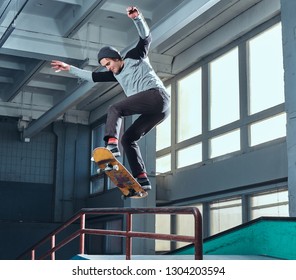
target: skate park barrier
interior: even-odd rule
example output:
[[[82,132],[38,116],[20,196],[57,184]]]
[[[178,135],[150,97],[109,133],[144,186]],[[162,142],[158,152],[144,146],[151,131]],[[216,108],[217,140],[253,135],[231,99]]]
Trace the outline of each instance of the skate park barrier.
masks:
[[[60,250],[69,243],[74,240],[79,240],[79,248],[75,254],[84,255],[85,253],[85,247],[86,235],[107,235],[125,238],[125,259],[130,260],[132,256],[132,239],[135,238],[155,239],[193,243],[193,259],[198,260],[203,259],[202,221],[202,217],[197,207],[160,207],[156,208],[83,208],[71,218],[19,256],[18,259],[25,259],[38,260],[47,259],[56,260],[56,252]],[[192,236],[171,234],[164,234],[158,233],[133,231],[133,216],[141,214],[148,215],[163,214],[178,215],[189,214],[194,216],[194,235]],[[86,219],[105,215],[123,215],[125,218],[126,230],[111,230],[90,228],[86,227]],[[73,224],[77,224],[77,230],[70,234],[68,234],[61,239],[60,235]]]

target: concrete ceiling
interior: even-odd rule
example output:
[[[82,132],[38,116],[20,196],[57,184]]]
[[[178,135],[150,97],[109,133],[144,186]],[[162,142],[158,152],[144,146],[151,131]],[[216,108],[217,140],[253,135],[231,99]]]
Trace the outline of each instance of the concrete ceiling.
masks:
[[[193,45],[247,9],[261,1],[259,0],[143,0],[3,0],[0,5],[0,116],[19,117],[19,129],[23,131],[24,139],[29,139],[55,120],[60,119],[71,122],[90,124],[90,113],[115,96],[122,93],[120,87],[115,83],[94,84],[89,82],[82,81],[64,72],[55,73],[50,67],[50,61],[55,58],[82,68],[94,71],[100,71],[96,58],[98,50],[104,45],[111,45],[124,52],[135,43],[138,37],[136,30],[132,22],[126,15],[125,10],[128,5],[135,5],[141,9],[152,31],[153,41],[150,53],[150,58],[158,74],[164,81],[178,74],[173,67],[174,59]],[[188,67],[192,62],[188,58]]]

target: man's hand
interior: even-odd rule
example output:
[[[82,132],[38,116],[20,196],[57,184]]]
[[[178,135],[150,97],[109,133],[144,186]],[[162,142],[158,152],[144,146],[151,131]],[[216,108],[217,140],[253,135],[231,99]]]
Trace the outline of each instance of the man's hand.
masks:
[[[56,71],[55,72],[65,71],[69,71],[70,69],[70,65],[67,64],[61,61],[56,60],[52,60],[51,64],[52,68]]]
[[[126,9],[128,17],[132,19],[133,19],[139,16],[140,13],[137,7],[133,6],[131,6]]]

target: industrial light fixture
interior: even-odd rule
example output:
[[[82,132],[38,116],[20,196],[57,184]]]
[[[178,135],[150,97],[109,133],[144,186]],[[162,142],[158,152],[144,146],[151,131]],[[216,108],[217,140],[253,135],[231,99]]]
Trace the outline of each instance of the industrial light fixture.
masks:
[[[15,29],[15,25],[13,22],[6,30],[0,39],[0,48],[2,47],[7,40],[11,34]]]

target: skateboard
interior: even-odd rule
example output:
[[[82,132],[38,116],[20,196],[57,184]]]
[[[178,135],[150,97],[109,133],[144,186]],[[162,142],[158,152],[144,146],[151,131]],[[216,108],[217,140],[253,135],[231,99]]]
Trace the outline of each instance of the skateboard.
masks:
[[[132,198],[145,198],[148,194],[141,186],[125,167],[119,162],[107,148],[100,147],[93,150],[92,159],[99,167],[97,171],[99,175],[105,173],[110,179],[119,189],[122,193],[121,199]]]

